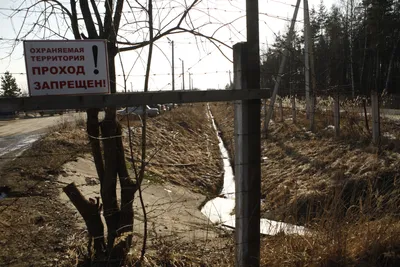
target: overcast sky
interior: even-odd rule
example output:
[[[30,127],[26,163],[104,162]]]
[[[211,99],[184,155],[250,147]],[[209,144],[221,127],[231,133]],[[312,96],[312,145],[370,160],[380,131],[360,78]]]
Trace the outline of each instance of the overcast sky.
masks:
[[[232,69],[232,63],[222,55],[219,50],[205,39],[195,38],[188,34],[178,34],[168,37],[175,41],[175,85],[178,90],[182,87],[182,79],[181,75],[182,67],[180,59],[184,60],[185,78],[185,88],[189,87],[189,79],[188,72],[192,73],[194,87],[204,89],[211,88],[215,89],[224,87],[229,81],[229,73]],[[205,24],[201,31],[205,34],[212,34],[216,28],[220,27],[220,23],[227,23],[235,21],[217,32],[214,37],[230,46],[238,42],[245,41],[246,31],[245,16],[245,0],[203,0],[204,1],[192,14],[192,20],[196,27]],[[24,13],[17,14],[10,19],[10,16],[21,1],[15,0],[1,0],[0,5],[0,23],[1,27],[0,36],[0,75],[7,71],[14,73],[18,83],[23,90],[27,90],[27,86],[23,54],[22,43],[17,46],[11,56],[7,56],[11,50],[11,39],[15,39],[24,18]],[[260,0],[259,4],[260,20],[260,48],[265,50],[268,44],[272,44],[277,34],[284,32],[289,23],[286,19],[291,19],[294,11],[295,0]],[[117,91],[124,91],[124,81],[122,74],[121,61],[126,74],[130,71],[130,76],[127,77],[126,86],[128,90],[141,91],[143,87],[145,72],[144,68],[147,56],[147,49],[121,53],[121,58],[117,57]],[[171,46],[166,38],[158,41],[154,50],[150,84],[150,90],[171,90]],[[174,15],[174,12],[168,13],[168,7],[171,6],[178,10],[171,0],[156,0],[156,6],[160,12],[160,17],[155,17],[155,26],[164,18]],[[54,20],[49,24],[52,30],[62,33],[66,32],[66,25],[59,21]],[[302,29],[303,9],[301,8],[298,15],[296,29]],[[49,30],[40,32],[39,36],[30,35],[29,39],[40,39],[50,34]],[[229,59],[232,59],[232,50],[221,46],[221,49]],[[126,27],[126,37],[131,40],[137,40],[137,36],[129,34],[130,28]],[[34,11],[26,21],[30,24],[39,13]],[[309,0],[309,7],[319,6],[320,0]],[[324,0],[324,4],[329,8],[337,0]],[[128,21],[131,13],[126,9],[126,16]],[[71,39],[72,35],[67,33],[67,37]],[[62,0],[62,3],[69,2]]]

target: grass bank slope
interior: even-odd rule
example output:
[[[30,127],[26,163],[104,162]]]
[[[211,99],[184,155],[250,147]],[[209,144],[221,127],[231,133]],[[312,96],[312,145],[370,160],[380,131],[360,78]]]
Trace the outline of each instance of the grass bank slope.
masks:
[[[85,245],[73,243],[77,240],[76,235],[80,236],[82,243],[86,238],[76,227],[75,210],[71,210],[70,206],[60,201],[59,195],[60,189],[66,184],[57,180],[57,176],[67,176],[62,167],[67,162],[76,160],[81,155],[90,153],[85,127],[85,122],[82,120],[73,125],[65,124],[53,129],[16,159],[8,162],[1,170],[1,184],[11,188],[11,194],[0,202],[0,266],[76,266],[78,259],[72,257],[71,250]],[[222,163],[218,147],[218,140],[206,113],[207,109],[204,105],[182,106],[159,116],[148,120],[147,138],[148,142],[148,162],[146,178],[158,183],[169,182],[211,196],[217,195],[222,185]],[[177,263],[191,260],[184,255],[196,255],[199,262],[204,262],[199,255],[197,247],[190,252],[184,252],[185,245],[175,246],[183,243],[177,239],[175,244],[166,246],[171,250],[165,251],[161,255],[174,255],[180,251],[181,255],[162,259],[160,253],[153,261],[159,263],[181,259]],[[140,143],[140,121],[134,120],[131,125],[134,131],[133,145],[137,154]],[[128,143],[127,133],[124,129],[124,142]],[[129,161],[129,149],[126,145],[126,157]],[[203,251],[210,251],[205,246]],[[121,123],[126,124],[123,117]],[[160,238],[158,242],[165,242]],[[154,246],[160,248],[160,244]]]
[[[400,186],[398,181],[400,156],[395,140],[384,140],[380,151],[365,140],[365,134],[357,136],[355,131],[351,136],[344,134],[345,138],[335,139],[332,132],[326,129],[322,117],[318,118],[317,133],[307,132],[307,121],[301,117],[305,114],[298,114],[298,124],[293,124],[291,120],[275,121],[271,124],[268,138],[262,140],[262,216],[269,218],[297,224],[303,224],[312,229],[312,233],[304,237],[280,235],[263,239],[263,262],[268,266],[399,266],[400,254],[400,240],[398,239],[400,226]],[[234,156],[233,133],[233,104],[220,103],[212,105],[212,110],[230,154]],[[391,126],[386,122],[386,129],[396,129],[395,121]]]

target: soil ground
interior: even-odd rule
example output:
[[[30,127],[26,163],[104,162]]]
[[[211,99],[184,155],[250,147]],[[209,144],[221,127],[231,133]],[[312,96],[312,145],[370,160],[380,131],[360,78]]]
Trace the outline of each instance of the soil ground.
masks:
[[[269,136],[262,144],[262,216],[304,225],[313,230],[304,236],[278,234],[274,236],[262,238],[261,261],[263,266],[400,266],[400,239],[399,201],[400,192],[398,178],[400,156],[399,135],[397,122],[382,121],[384,137],[379,149],[370,144],[368,132],[363,129],[362,118],[349,116],[342,121],[342,138],[335,139],[329,126],[332,122],[331,115],[322,113],[317,116],[317,130],[313,133],[307,130],[307,122],[303,113],[299,113],[297,125],[290,121],[290,111],[286,111],[282,122],[277,118],[271,126]],[[218,194],[222,179],[221,164],[216,137],[206,116],[205,105],[181,106],[149,121],[149,155],[153,155],[144,184],[150,218],[149,233],[149,250],[145,262],[150,266],[232,266],[234,247],[232,243],[232,233],[222,233],[211,229],[198,212],[198,207],[205,198]],[[0,265],[11,266],[75,266],[80,263],[86,250],[86,235],[80,218],[60,193],[60,189],[73,179],[85,191],[87,196],[97,192],[98,187],[92,161],[87,155],[89,151],[84,125],[78,123],[78,128],[65,125],[37,143],[29,150],[3,168],[1,172],[2,183],[12,186],[12,195],[0,201]],[[225,143],[233,159],[233,105],[224,103],[212,106],[212,111]],[[130,125],[134,131],[132,143],[136,149],[140,144],[139,120],[132,120]],[[135,233],[135,246],[131,252],[132,264],[139,254],[141,242],[141,232],[139,228]],[[142,217],[139,212],[135,216],[137,227],[141,227]]]
[[[62,187],[71,182],[75,182],[86,197],[98,197],[99,185],[93,162],[89,154],[89,148],[83,120],[77,120],[75,124],[63,123],[13,161],[9,161],[1,170],[1,183],[11,188],[11,194],[0,202],[0,240],[2,248],[0,252],[0,266],[75,266],[81,262],[86,252],[86,241],[87,235],[83,221],[62,192]],[[200,105],[177,108],[158,117],[150,119],[148,123],[148,148],[149,162],[148,171],[143,184],[143,192],[148,220],[148,252],[145,257],[149,265],[171,261],[207,262],[207,252],[216,250],[222,253],[229,239],[218,237],[226,234],[214,228],[199,210],[204,201],[218,193],[222,184],[221,162],[216,135],[206,115],[205,106]],[[131,252],[133,261],[140,251],[143,233],[143,215],[137,198],[134,203],[135,208],[135,243]],[[140,143],[138,131],[138,121],[131,121],[134,134],[132,142],[134,146]],[[123,140],[128,143],[127,130]],[[127,146],[127,162],[130,159]]]
[[[199,208],[206,198],[205,196],[199,193],[195,193],[188,188],[167,182],[161,182],[145,179],[142,185],[143,198],[148,219],[149,231],[151,235],[155,234],[163,236],[169,236],[186,241],[211,239],[216,237],[217,233],[214,228],[200,211]],[[66,164],[62,167],[63,173],[58,179],[59,182],[67,184],[74,182],[86,198],[94,198],[100,196],[100,190],[94,163],[90,155],[86,155]],[[137,196],[133,204],[135,212],[135,233],[142,235],[143,229],[143,214],[141,204]],[[60,187],[60,200],[72,210],[75,209]],[[78,228],[84,230],[86,227],[79,213],[75,212],[75,218],[78,223]],[[117,186],[118,192],[121,188]]]

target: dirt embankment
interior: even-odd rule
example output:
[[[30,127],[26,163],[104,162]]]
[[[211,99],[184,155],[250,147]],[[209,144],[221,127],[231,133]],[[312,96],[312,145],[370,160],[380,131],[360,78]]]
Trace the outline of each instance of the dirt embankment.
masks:
[[[353,124],[349,119],[343,118],[343,138],[335,139],[323,116],[318,115],[316,133],[307,131],[308,125],[304,113],[299,113],[297,125],[290,120],[280,121],[278,117],[270,126],[269,138],[262,140],[262,216],[297,224],[304,224],[316,230],[315,234],[301,238],[281,235],[264,239],[263,262],[269,266],[324,266],[335,263],[341,266],[397,266],[400,258],[400,241],[392,237],[400,234],[400,221],[398,217],[400,210],[400,186],[398,182],[400,156],[398,139],[383,138],[380,151],[367,141],[365,132],[358,132],[363,126]],[[233,104],[212,104],[212,111],[231,156],[234,154],[233,135]],[[396,122],[384,121],[383,132],[389,132],[398,137]],[[283,119],[291,118],[289,110]],[[352,130],[346,127],[352,125]]]
[[[219,193],[223,181],[222,162],[218,146],[218,141],[214,130],[210,121],[207,116],[207,110],[205,105],[198,104],[191,106],[181,106],[171,111],[149,120],[147,134],[148,138],[147,145],[148,161],[149,161],[147,178],[164,182],[169,182],[187,187],[196,192],[200,192],[207,195],[214,196]],[[141,135],[140,120],[132,121],[130,126],[133,130],[132,142],[136,158],[140,156]],[[128,144],[129,139],[126,133],[125,142],[126,153],[128,162],[130,160]],[[127,123],[124,118],[120,120],[126,127]]]
[[[1,171],[1,184],[11,186],[11,194],[0,202],[0,265],[13,266],[75,266],[78,260],[75,256],[85,254],[85,244],[76,244],[84,241],[86,237],[81,218],[66,199],[60,199],[59,194],[66,183],[74,181],[81,187],[90,188],[88,196],[97,195],[99,187],[91,158],[83,155],[90,153],[84,122],[80,122],[77,126],[63,125],[36,143],[15,160],[8,163]],[[207,241],[218,236],[210,227],[197,209],[206,197],[200,193],[212,196],[218,193],[222,184],[221,162],[216,135],[206,114],[206,107],[201,105],[179,107],[158,117],[149,119],[148,124],[148,158],[150,162],[143,186],[150,221],[149,246],[155,248],[156,253],[147,257],[158,264],[179,258],[187,262],[193,257],[198,263],[210,261],[205,256],[215,248],[221,252],[221,248],[226,242],[215,241],[213,245],[195,244],[175,234],[179,232],[186,232],[196,241],[201,234]],[[134,133],[133,144],[137,151],[140,141],[139,121],[133,121]],[[140,211],[134,217],[139,228],[143,227]],[[136,228],[138,234],[136,243],[140,246],[141,238],[140,229]],[[170,236],[168,240],[157,237],[162,234]],[[129,150],[126,145],[126,157],[129,162]],[[126,134],[123,138],[127,145],[128,139]],[[134,205],[139,209],[140,205],[135,201]],[[182,249],[190,248],[191,253]],[[195,229],[189,233],[188,228]],[[157,217],[164,222],[156,221]]]
[[[79,155],[89,152],[85,132],[79,129],[75,130],[66,125],[62,125],[46,137],[34,143],[30,149],[26,151],[15,160],[7,162],[0,172],[1,184],[11,187],[10,195],[0,201],[0,266],[53,266],[64,260],[68,246],[69,238],[74,232],[74,222],[70,219],[74,213],[65,207],[58,199],[58,188],[64,185],[57,183],[57,177],[61,173],[61,166],[66,163],[75,159]]]

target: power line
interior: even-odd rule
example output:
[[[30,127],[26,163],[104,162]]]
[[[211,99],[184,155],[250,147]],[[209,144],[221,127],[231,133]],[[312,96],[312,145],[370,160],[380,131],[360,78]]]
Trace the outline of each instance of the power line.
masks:
[[[219,11],[227,13],[241,13],[245,14],[247,12],[244,10],[232,10],[232,11],[224,9],[216,8],[198,8],[201,9],[212,10]],[[273,18],[286,21],[291,21],[291,19],[285,18],[281,16],[268,13],[264,12],[260,12],[257,14],[267,16]],[[296,20],[296,22],[302,23],[305,21]]]
[[[0,10],[5,11],[19,12],[38,13],[44,13],[44,10],[31,10],[33,9],[27,7],[25,8],[8,8],[0,7]],[[166,7],[152,8],[155,10],[164,10],[168,9],[169,10],[179,8],[185,9],[185,7],[183,6],[170,6]],[[56,14],[65,14],[65,12],[62,12],[61,7],[57,6],[53,6],[53,7],[50,6],[45,9],[53,9],[60,10],[60,11],[53,11],[49,13]],[[131,14],[136,13],[136,11],[126,10],[125,10],[121,13],[126,13]],[[137,12],[143,12],[146,10],[144,10],[140,8],[139,7]],[[77,15],[83,15],[83,13],[77,12]],[[90,12],[91,16],[96,14],[94,12]],[[105,11],[100,14],[105,14]]]
[[[223,12],[228,13],[237,13],[241,14],[241,13],[245,14],[246,11],[242,10],[229,10],[218,8],[205,8],[197,7],[196,9],[202,10],[201,9],[209,11],[211,10]],[[16,9],[12,8],[0,8],[0,10],[6,11],[19,12],[39,13],[43,13],[45,11],[41,10],[30,10],[27,8]],[[286,21],[291,21],[290,19],[282,17],[282,16],[272,14],[264,12],[259,12],[260,15],[264,15],[273,18]],[[181,8],[184,9],[186,8],[182,6],[171,6],[173,7],[168,7],[154,8],[152,9],[161,10],[169,10]],[[121,13],[125,14],[131,14],[143,12],[145,11],[141,9],[142,10],[134,11],[126,10]],[[52,11],[51,14],[65,14],[65,12],[59,11]],[[299,20],[295,22],[303,23],[304,22]],[[84,14],[78,12],[77,15],[82,15]],[[95,13],[91,12],[90,15],[95,15]],[[104,14],[106,13],[101,13]]]

